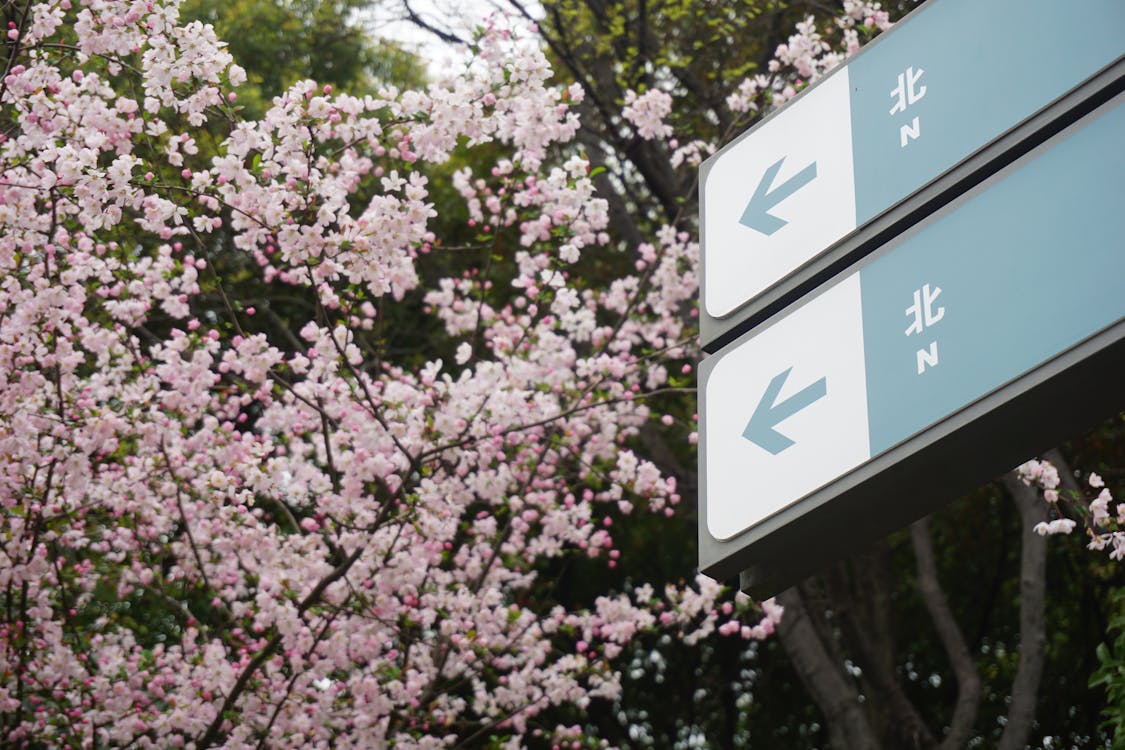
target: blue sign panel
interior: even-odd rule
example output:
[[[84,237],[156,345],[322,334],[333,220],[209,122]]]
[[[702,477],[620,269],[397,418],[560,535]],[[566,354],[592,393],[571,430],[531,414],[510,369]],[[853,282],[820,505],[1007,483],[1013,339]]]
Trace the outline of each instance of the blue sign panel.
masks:
[[[1111,64],[1125,52],[1125,3],[1120,0],[1084,0],[1075,3],[1052,0],[941,0],[928,5],[880,39],[876,46],[847,65],[851,92],[850,103],[857,227],[868,221],[1105,66]]]
[[[875,455],[1075,343],[1125,316],[1125,147],[1125,107],[1117,106],[962,206],[933,223],[860,271],[871,456]]]

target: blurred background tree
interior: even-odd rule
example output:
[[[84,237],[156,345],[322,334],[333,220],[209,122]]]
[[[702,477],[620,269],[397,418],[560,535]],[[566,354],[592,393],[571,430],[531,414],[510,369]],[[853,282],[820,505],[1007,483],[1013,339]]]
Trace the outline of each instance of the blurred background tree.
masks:
[[[212,24],[221,39],[227,42],[232,55],[247,72],[249,85],[241,89],[239,102],[248,117],[259,118],[272,99],[298,80],[311,79],[357,95],[374,86],[389,83],[402,88],[423,86],[427,76],[425,65],[393,40],[374,38],[364,26],[360,12],[369,4],[363,0],[188,0],[181,8],[183,18]]]

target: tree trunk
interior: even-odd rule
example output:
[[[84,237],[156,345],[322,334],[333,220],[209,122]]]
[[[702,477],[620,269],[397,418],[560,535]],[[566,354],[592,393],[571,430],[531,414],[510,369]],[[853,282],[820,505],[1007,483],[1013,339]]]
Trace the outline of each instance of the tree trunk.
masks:
[[[1044,666],[1046,641],[1045,624],[1046,557],[1047,539],[1033,531],[1035,525],[1046,520],[1046,505],[1038,490],[1025,484],[1012,471],[1003,478],[1004,486],[1015,501],[1021,513],[1020,618],[1020,654],[1016,677],[1013,683],[1010,704],[1004,731],[998,746],[1000,750],[1020,750],[1026,746],[1033,726],[1039,684]],[[1068,469],[1064,466],[1057,467],[1061,474]]]
[[[916,557],[919,590],[952,667],[958,683],[957,697],[949,731],[939,746],[939,750],[953,750],[963,747],[971,737],[981,698],[982,686],[975,662],[963,635],[950,609],[944,592],[941,587],[929,527],[929,522],[927,517],[911,525],[911,535]]]
[[[778,630],[780,640],[804,686],[824,715],[832,747],[838,750],[879,750],[880,744],[871,727],[857,692],[843,672],[839,663],[832,659],[818,636],[798,590],[793,587],[776,598],[785,609]]]

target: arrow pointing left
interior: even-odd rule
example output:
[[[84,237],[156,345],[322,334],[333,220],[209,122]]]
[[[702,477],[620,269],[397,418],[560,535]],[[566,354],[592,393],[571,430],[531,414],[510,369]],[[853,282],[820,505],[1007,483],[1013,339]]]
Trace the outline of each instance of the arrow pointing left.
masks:
[[[772,187],[786,157],[782,157],[766,170],[740,219],[741,224],[768,236],[785,226],[788,222],[768,213],[779,203],[816,178],[817,170],[815,161],[779,185]]]
[[[792,440],[774,429],[776,425],[805,408],[826,395],[826,376],[822,378],[781,402],[776,401],[792,367],[776,375],[770,382],[742,434],[747,439],[775,455],[796,443]]]

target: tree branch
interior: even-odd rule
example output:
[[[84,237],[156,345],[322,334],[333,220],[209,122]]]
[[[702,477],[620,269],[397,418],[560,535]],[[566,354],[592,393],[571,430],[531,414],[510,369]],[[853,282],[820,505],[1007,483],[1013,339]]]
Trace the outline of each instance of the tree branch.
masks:
[[[808,693],[824,714],[832,746],[838,750],[878,750],[879,744],[853,686],[849,684],[839,666],[830,656],[816,633],[798,590],[793,587],[777,597],[778,602],[786,609],[778,628],[778,635],[784,648]]]
[[[878,634],[872,637],[870,629],[861,620],[858,610],[864,600],[870,597],[877,583],[868,577],[852,579],[860,582],[856,591],[849,583],[848,566],[843,562],[830,569],[825,577],[831,596],[833,610],[836,615],[847,643],[851,648],[862,670],[863,679],[879,699],[879,704],[886,706],[889,721],[886,727],[886,739],[896,747],[912,750],[931,748],[936,744],[932,733],[903,690],[894,669],[894,660],[885,659],[879,649]]]
[[[449,31],[440,29],[431,23],[422,18],[410,5],[409,0],[403,0],[402,5],[407,16],[407,20],[422,29],[434,35],[444,42],[452,44],[467,44],[466,40]]]
[[[1041,458],[1054,465],[1059,475],[1060,487],[1063,491],[1059,493],[1060,500],[1087,511],[1090,506],[1086,501],[1083,489],[1079,482],[1075,479],[1074,473],[1068,463],[1056,447],[1044,453]]]
[[[952,612],[940,583],[933,547],[928,518],[923,518],[910,526],[917,567],[918,588],[954,672],[958,685],[957,697],[949,731],[939,746],[939,750],[952,750],[963,747],[972,733],[981,698],[982,686],[975,662]]]
[[[1046,555],[1047,539],[1033,531],[1035,524],[1046,520],[1046,505],[1038,490],[1025,484],[1013,471],[1003,476],[1003,484],[1020,509],[1022,543],[1020,573],[1020,654],[1016,677],[1013,683],[1007,723],[998,746],[999,750],[1020,750],[1025,747],[1032,729],[1039,685],[1044,665],[1046,640],[1045,626]],[[1057,467],[1061,476],[1068,469],[1064,466]]]
[[[277,650],[281,643],[283,637],[279,633],[274,635],[266,645],[242,670],[212,721],[196,746],[202,748],[210,748],[222,739],[223,726],[227,713],[233,709],[238,699],[247,687],[251,678]],[[299,604],[297,610],[298,617],[317,603],[327,588],[346,574],[362,554],[365,548],[358,548],[319,582]]]

